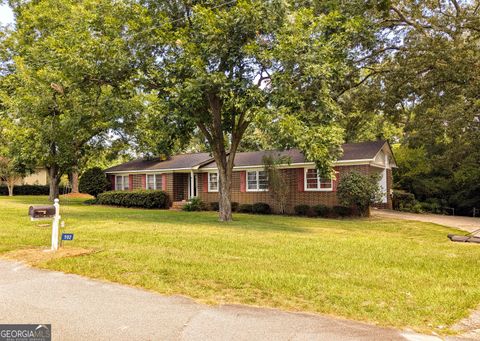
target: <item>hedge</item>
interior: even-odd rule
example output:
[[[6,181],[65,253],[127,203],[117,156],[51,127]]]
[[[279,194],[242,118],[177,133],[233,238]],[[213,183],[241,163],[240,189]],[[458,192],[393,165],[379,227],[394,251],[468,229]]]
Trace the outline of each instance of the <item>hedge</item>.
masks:
[[[213,211],[219,211],[219,202],[210,202],[209,207],[210,210]],[[237,202],[231,202],[231,208],[232,212],[237,212],[239,207],[239,203]]]
[[[252,213],[252,205],[250,204],[240,204],[238,208],[238,212],[243,213]]]
[[[296,215],[305,216],[307,215],[310,209],[310,206],[305,204],[300,204],[302,205],[297,205],[294,207],[294,211]]]
[[[49,195],[49,186],[47,185],[17,185],[19,186],[14,186],[14,195]],[[8,189],[6,185],[0,185],[0,195],[8,195]],[[67,192],[63,186],[59,189],[60,194],[67,193]]]
[[[267,203],[259,202],[258,203],[254,203],[252,206],[252,213],[257,214],[271,214],[271,208]]]
[[[97,203],[103,205],[109,205],[127,207],[136,207],[152,209],[153,208],[169,208],[170,204],[170,199],[167,193],[157,190],[138,190],[134,191],[110,191],[99,194],[97,198]]]
[[[414,194],[402,191],[396,190],[394,190],[393,193],[392,203],[393,205],[393,209],[398,210],[399,210],[413,206],[417,204]]]

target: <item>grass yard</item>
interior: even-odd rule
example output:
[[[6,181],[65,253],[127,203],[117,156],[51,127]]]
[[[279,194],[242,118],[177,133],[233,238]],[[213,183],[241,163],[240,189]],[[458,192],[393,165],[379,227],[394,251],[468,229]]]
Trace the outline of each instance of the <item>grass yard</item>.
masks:
[[[448,241],[446,234],[455,230],[428,223],[388,220],[335,220],[274,216],[234,215],[235,221],[227,225],[217,222],[216,214],[211,212],[197,213],[115,208],[82,205],[80,200],[71,200],[61,213],[67,225],[65,231],[75,233],[75,240],[66,247],[92,248],[98,251],[87,255],[48,260],[38,263],[38,267],[78,274],[141,287],[165,294],[182,294],[210,303],[239,303],[329,314],[391,326],[413,328],[419,331],[434,331],[448,333],[449,326],[468,314],[480,301],[480,245],[453,243]],[[40,222],[30,222],[27,216],[28,205],[47,203],[46,197],[0,197],[0,255],[19,249],[48,246],[50,242],[50,227],[37,227]]]

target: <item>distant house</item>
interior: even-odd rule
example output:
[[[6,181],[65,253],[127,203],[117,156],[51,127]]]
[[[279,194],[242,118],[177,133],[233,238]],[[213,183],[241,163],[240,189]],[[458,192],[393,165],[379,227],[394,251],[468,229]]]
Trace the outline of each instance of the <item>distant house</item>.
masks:
[[[21,185],[47,185],[48,183],[48,172],[46,168],[36,168],[34,172],[21,179],[18,180],[15,184],[16,186]],[[3,183],[0,178],[0,185],[3,184]]]
[[[353,170],[366,174],[381,174],[380,185],[384,194],[380,207],[391,208],[392,169],[396,166],[390,145],[385,141],[370,142],[347,144],[343,144],[344,155],[335,162],[336,179],[324,179],[319,177],[314,163],[306,159],[299,150],[245,152],[237,153],[234,164],[232,184],[232,201],[240,203],[266,202],[273,206],[273,198],[269,195],[267,175],[264,170],[263,159],[264,155],[285,156],[290,157],[291,163],[280,166],[290,188],[288,198],[287,211],[292,212],[294,206],[301,204],[314,205],[321,204],[333,206],[338,204],[336,189],[344,174]],[[166,160],[154,159],[139,159],[112,167],[105,171],[112,183],[112,190],[158,189],[166,191],[173,201],[180,202],[197,196],[205,202],[218,202],[219,179],[217,166],[212,156],[208,153],[196,153],[176,155]]]

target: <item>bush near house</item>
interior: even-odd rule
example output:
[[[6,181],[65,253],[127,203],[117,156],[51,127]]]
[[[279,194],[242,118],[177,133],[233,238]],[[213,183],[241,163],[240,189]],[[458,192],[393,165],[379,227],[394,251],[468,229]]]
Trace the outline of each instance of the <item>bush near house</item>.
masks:
[[[165,209],[170,207],[170,198],[166,192],[154,190],[140,190],[136,191],[112,191],[99,194],[97,198],[97,203],[101,205],[108,205],[128,207],[137,207],[151,209],[156,208]]]
[[[257,214],[271,214],[271,208],[268,203],[259,202],[258,203],[254,203],[252,206],[252,213]]]
[[[313,206],[312,209],[315,213],[316,216],[323,217],[327,217],[330,215],[331,211],[331,210],[328,206],[320,204],[319,205]]]
[[[94,167],[87,170],[83,173],[79,180],[79,191],[82,193],[86,193],[96,197],[101,193],[108,191],[111,187],[110,181],[106,177],[102,169],[98,167]]]
[[[342,206],[350,207],[354,207],[361,216],[369,216],[370,212],[370,205],[380,201],[382,196],[380,187],[378,182],[379,180],[379,175],[375,174],[367,175],[357,172],[351,172],[342,176],[342,178],[338,186],[337,191],[338,199]],[[346,213],[346,210],[333,208],[339,216],[347,216],[342,214]]]
[[[252,213],[253,205],[249,204],[241,204],[238,209],[238,212],[243,213]]]
[[[191,212],[196,211],[203,211],[208,210],[208,206],[199,198],[192,198],[189,202],[185,204],[182,208],[183,211]]]
[[[310,209],[310,206],[305,204],[300,204],[302,205],[297,205],[294,207],[294,211],[296,215],[302,216],[306,216],[308,213]]]

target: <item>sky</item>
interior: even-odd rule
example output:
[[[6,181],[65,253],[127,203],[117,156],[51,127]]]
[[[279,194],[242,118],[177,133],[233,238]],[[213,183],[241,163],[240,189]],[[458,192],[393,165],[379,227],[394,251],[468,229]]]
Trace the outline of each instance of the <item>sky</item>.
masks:
[[[0,25],[4,25],[8,24],[13,23],[14,18],[13,17],[13,13],[11,9],[8,5],[4,4],[5,5],[0,5]]]

